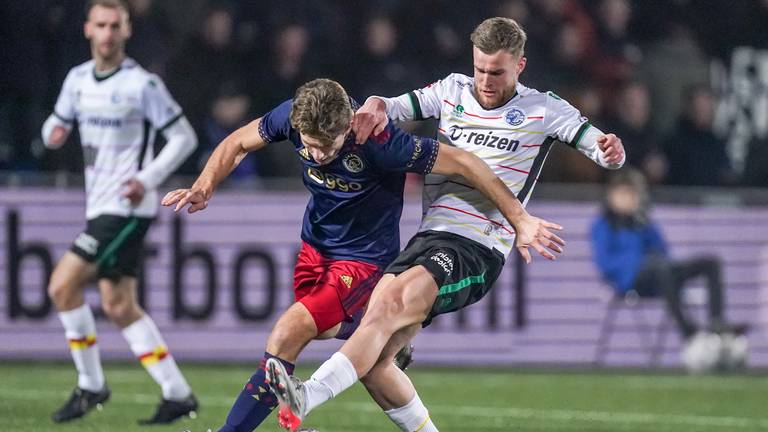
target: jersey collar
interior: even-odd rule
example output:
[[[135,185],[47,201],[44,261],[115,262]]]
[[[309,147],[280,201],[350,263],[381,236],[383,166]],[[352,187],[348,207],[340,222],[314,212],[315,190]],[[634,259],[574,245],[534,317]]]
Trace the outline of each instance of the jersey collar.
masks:
[[[126,56],[121,63],[114,69],[105,75],[100,75],[96,72],[95,65],[92,70],[93,79],[97,82],[102,82],[114,76],[126,66],[130,66],[133,60]]]

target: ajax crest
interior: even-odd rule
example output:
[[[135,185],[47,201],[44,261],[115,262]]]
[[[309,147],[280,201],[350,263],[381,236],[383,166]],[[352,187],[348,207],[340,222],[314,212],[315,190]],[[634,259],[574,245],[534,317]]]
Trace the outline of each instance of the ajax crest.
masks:
[[[358,155],[354,154],[349,154],[344,157],[343,162],[344,167],[350,172],[354,173],[358,173],[362,171],[365,167],[362,159]]]

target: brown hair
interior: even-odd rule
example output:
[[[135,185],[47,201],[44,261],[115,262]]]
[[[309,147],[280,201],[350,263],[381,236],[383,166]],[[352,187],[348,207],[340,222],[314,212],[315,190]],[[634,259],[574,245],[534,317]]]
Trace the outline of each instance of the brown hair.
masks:
[[[123,9],[129,15],[129,8],[124,0],[89,0],[86,4],[85,10],[86,18],[87,18],[91,11],[95,6],[99,6],[107,8],[118,9]]]
[[[518,58],[524,56],[524,47],[527,39],[527,35],[521,26],[514,20],[510,18],[497,17],[487,19],[477,26],[470,36],[473,45],[486,54],[493,54],[501,50],[508,51]]]
[[[316,79],[306,83],[297,89],[293,101],[290,117],[291,126],[298,131],[312,137],[327,141],[331,141],[346,131],[349,126],[353,113],[348,95],[340,84],[330,79]]]

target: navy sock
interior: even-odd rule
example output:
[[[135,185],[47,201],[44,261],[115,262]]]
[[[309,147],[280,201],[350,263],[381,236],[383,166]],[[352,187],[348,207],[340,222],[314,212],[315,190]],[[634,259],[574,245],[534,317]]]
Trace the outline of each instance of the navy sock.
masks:
[[[246,384],[233,405],[227,417],[225,425],[218,432],[251,432],[265,419],[279,403],[265,381],[266,376],[265,367],[266,361],[270,358],[276,358],[284,365],[289,374],[293,374],[295,365],[265,352],[259,368]]]

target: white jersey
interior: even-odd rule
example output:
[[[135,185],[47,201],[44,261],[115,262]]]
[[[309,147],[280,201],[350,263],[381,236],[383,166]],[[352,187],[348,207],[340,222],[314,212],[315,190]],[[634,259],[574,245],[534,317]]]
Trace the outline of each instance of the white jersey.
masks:
[[[460,74],[452,74],[447,77],[424,88],[393,98],[381,98],[386,103],[388,116],[394,120],[416,120],[433,117],[439,119],[438,137],[440,141],[473,153],[483,159],[525,206],[528,202],[548,153],[554,142],[561,141],[575,148],[606,168],[618,168],[621,164],[613,166],[605,163],[595,138],[603,133],[595,128],[571,105],[553,93],[543,93],[518,83],[515,95],[503,106],[490,110],[483,109],[475,98],[473,78]],[[423,194],[424,215],[419,231],[448,231],[471,239],[508,256],[514,245],[514,230],[495,206],[461,177],[430,174],[425,179]]]
[[[179,106],[170,95],[160,78],[146,71],[130,58],[126,58],[115,71],[104,77],[97,77],[92,60],[75,67],[68,73],[55,106],[51,121],[70,128],[77,121],[84,156],[86,193],[87,197],[86,218],[91,219],[103,214],[125,216],[153,217],[157,213],[159,202],[156,188],[195,148],[196,140],[192,131],[192,139],[184,139],[181,150],[149,167],[155,159],[153,146],[157,132],[165,130],[182,120],[184,124],[188,125]],[[133,178],[139,179],[145,186],[145,198],[135,207],[122,195],[122,184]],[[44,140],[48,137],[44,126]]]

